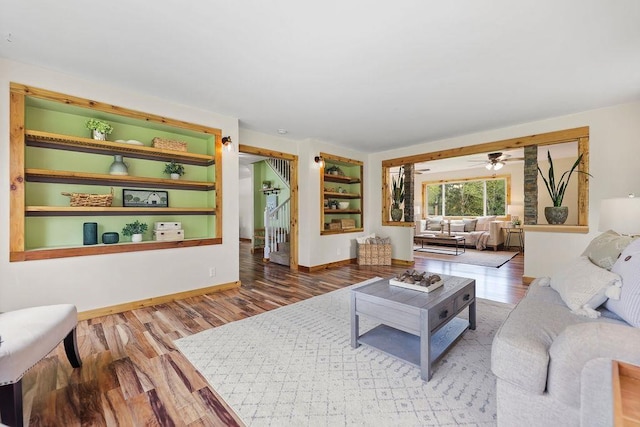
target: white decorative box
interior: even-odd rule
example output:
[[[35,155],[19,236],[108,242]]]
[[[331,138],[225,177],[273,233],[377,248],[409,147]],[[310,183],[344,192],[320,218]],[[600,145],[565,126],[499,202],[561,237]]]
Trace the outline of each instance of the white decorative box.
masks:
[[[413,284],[406,283],[394,280],[395,279],[390,279],[389,282],[390,285],[396,286],[428,293],[440,287],[444,284],[444,280],[441,280],[432,284],[427,287]]]
[[[184,230],[154,230],[153,232],[154,240],[159,241],[177,241],[184,240]]]
[[[182,228],[181,222],[155,222],[154,225],[154,229],[157,230],[181,230]]]

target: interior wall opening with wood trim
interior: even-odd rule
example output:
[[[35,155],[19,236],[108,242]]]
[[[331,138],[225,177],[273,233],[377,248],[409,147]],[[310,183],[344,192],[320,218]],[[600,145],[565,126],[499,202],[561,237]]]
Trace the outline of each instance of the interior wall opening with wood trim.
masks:
[[[394,226],[407,226],[406,221],[391,221],[389,215],[391,204],[391,171],[401,166],[409,164],[422,165],[428,162],[445,161],[458,159],[464,156],[485,156],[492,153],[501,153],[510,150],[521,150],[526,147],[537,148],[538,158],[546,157],[547,149],[554,151],[558,149],[571,154],[563,155],[567,160],[559,160],[554,169],[560,173],[571,168],[571,159],[576,160],[578,156],[582,154],[582,159],[577,170],[588,173],[589,157],[589,127],[584,127],[577,128],[467,146],[382,161],[382,213],[383,225]],[[589,176],[585,173],[573,173],[570,184],[576,191],[569,190],[566,202],[571,203],[570,210],[574,212],[563,228],[570,227],[573,231],[588,232],[588,192]],[[535,206],[536,212],[551,204],[545,186],[536,169],[536,180],[535,184],[537,191],[534,202],[528,203]],[[542,212],[537,215],[535,222],[528,222],[528,229],[553,230],[557,225],[547,225]],[[538,161],[543,173],[547,173],[546,161]],[[425,167],[416,167],[414,172],[418,174],[425,172]],[[527,191],[523,189],[522,197],[526,199]],[[404,203],[413,203],[406,199]]]

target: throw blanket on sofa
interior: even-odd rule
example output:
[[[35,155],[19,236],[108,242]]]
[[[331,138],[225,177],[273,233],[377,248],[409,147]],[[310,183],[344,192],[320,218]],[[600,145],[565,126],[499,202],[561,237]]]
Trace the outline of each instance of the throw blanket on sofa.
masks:
[[[476,250],[482,250],[486,249],[488,240],[489,240],[490,234],[488,231],[474,231],[470,233],[470,243],[475,244]]]

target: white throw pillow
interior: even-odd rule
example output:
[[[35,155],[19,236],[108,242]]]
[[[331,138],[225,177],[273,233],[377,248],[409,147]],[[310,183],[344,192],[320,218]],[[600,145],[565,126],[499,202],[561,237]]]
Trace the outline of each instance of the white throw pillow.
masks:
[[[581,256],[550,277],[550,286],[559,293],[566,305],[576,314],[594,318],[599,317],[600,313],[594,310],[610,298],[619,299],[621,282],[619,275],[606,270],[595,265],[585,256]]]
[[[490,224],[491,222],[496,220],[497,216],[480,216],[478,217],[477,218],[478,222],[477,222],[475,230],[478,231],[490,231]]]
[[[610,299],[606,302],[605,307],[619,316],[631,325],[635,327],[640,327],[640,238],[630,243],[624,250],[614,265],[611,271],[621,276],[622,280],[622,287],[619,301]]]
[[[450,231],[453,232],[462,232],[466,231],[463,229],[465,228],[464,223],[460,224],[458,224],[451,222],[450,227]]]

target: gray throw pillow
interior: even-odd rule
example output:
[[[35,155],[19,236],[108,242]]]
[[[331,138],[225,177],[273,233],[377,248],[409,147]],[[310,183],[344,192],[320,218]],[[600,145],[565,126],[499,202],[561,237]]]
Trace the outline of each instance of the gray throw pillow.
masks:
[[[463,219],[464,225],[464,231],[467,232],[471,232],[476,231],[476,227],[478,220],[476,219]]]
[[[593,239],[582,254],[582,256],[587,256],[591,262],[600,267],[611,271],[611,269],[622,252],[634,238],[627,236],[623,236],[612,230],[608,230]]]

